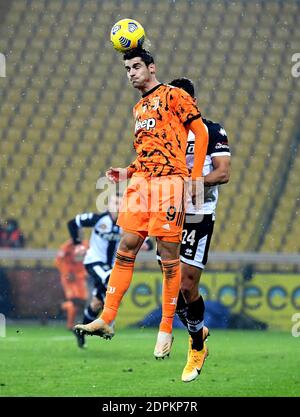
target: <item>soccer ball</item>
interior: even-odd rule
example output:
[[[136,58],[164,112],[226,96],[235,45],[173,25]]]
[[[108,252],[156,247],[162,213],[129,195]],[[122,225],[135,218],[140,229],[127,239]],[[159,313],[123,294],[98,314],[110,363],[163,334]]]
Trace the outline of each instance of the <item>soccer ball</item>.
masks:
[[[114,48],[118,51],[123,53],[131,49],[142,46],[145,39],[145,32],[143,27],[138,21],[131,19],[127,18],[119,21],[114,24],[111,30],[110,39]]]

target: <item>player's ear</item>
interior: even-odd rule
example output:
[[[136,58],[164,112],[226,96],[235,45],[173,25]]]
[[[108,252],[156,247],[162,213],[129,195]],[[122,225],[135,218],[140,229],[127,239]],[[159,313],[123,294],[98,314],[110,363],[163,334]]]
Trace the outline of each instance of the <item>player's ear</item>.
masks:
[[[149,64],[149,67],[148,67],[151,74],[155,74],[156,70],[156,67],[154,63]]]

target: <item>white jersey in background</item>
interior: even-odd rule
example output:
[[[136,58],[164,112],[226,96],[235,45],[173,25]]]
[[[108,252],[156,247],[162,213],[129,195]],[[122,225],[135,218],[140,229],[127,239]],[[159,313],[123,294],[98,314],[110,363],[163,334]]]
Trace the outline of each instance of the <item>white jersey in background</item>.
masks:
[[[212,159],[213,157],[222,156],[231,156],[227,135],[225,129],[219,124],[209,120],[203,119],[204,124],[206,125],[208,129],[209,141],[202,174],[205,176],[214,170]],[[195,208],[190,199],[188,199],[186,213],[191,214],[213,214],[213,218],[215,216],[215,212],[218,199],[218,186],[213,186],[205,187],[204,192],[204,203],[200,211],[196,211]],[[192,131],[189,131],[187,142],[186,155],[187,168],[192,169],[194,164],[194,154],[195,136]]]

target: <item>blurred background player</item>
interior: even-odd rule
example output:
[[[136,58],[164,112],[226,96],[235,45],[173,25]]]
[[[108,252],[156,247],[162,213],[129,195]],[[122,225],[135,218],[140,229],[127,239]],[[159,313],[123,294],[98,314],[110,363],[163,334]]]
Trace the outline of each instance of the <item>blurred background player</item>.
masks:
[[[83,323],[87,324],[94,320],[102,310],[106,292],[107,284],[112,268],[115,256],[117,244],[119,243],[121,233],[121,229],[116,223],[119,207],[120,199],[120,195],[112,195],[109,200],[108,210],[101,214],[93,213],[85,213],[79,214],[68,222],[68,226],[69,232],[76,250],[80,251],[82,241],[80,235],[81,228],[92,228],[89,244],[89,248],[84,258],[83,263],[86,270],[93,279],[94,283],[94,288],[89,305],[84,309]],[[77,338],[78,346],[85,347],[85,340],[84,335],[74,331]]]
[[[122,204],[128,207],[120,212],[118,223],[124,230],[110,279],[104,309],[99,319],[88,325],[77,325],[76,328],[83,333],[94,334],[109,338],[113,336],[112,324],[117,314],[122,298],[130,285],[133,273],[135,258],[147,236],[155,236],[161,254],[163,275],[162,304],[162,316],[154,352],[155,358],[163,358],[170,353],[173,339],[172,329],[180,283],[180,266],[179,253],[184,213],[183,201],[184,197],[183,180],[189,176],[185,156],[187,136],[187,125],[195,134],[195,146],[197,150],[191,177],[194,181],[201,176],[208,140],[207,130],[202,121],[200,111],[188,94],[181,89],[162,84],[156,79],[156,68],[153,57],[150,52],[140,48],[129,50],[123,57],[128,79],[134,88],[138,89],[142,97],[134,107],[135,127],[135,135],[134,146],[137,153],[137,159],[127,168],[110,168],[105,175],[114,183],[131,177],[131,181],[124,194]],[[141,207],[136,211],[136,198],[141,200]],[[168,193],[157,193],[164,186]]]
[[[78,314],[82,314],[85,304],[88,298],[88,291],[86,279],[87,277],[87,272],[82,262],[88,248],[88,242],[83,240],[79,248],[75,246],[71,239],[63,243],[60,247],[55,260],[55,264],[60,273],[60,277],[65,296],[65,300],[62,304],[62,309],[66,312],[67,318],[67,328],[71,330],[75,323],[75,319]]]
[[[200,212],[195,211],[195,207],[189,201],[187,205],[180,252],[181,266],[181,288],[178,298],[176,311],[183,324],[187,327],[190,336],[188,360],[182,374],[182,381],[187,382],[194,380],[199,374],[209,351],[204,342],[208,334],[208,330],[204,325],[204,312],[205,308],[203,299],[199,291],[199,285],[201,274],[207,262],[208,253],[214,226],[216,205],[218,200],[218,185],[228,183],[230,175],[230,152],[226,130],[219,124],[203,118],[203,122],[207,126],[209,137],[208,147],[203,169],[204,185],[204,203]],[[195,139],[193,132],[189,131],[186,152],[187,168],[192,169],[194,162]],[[169,84],[183,89],[195,99],[193,82],[185,77],[174,80]]]
[[[121,195],[111,195],[109,201],[108,210],[101,214],[91,213],[85,213],[79,214],[68,222],[68,228],[74,244],[80,252],[81,241],[80,234],[81,228],[93,228],[91,234],[89,244],[89,248],[84,258],[83,263],[89,275],[93,278],[94,284],[94,288],[91,300],[88,306],[84,309],[83,323],[87,324],[93,321],[99,314],[103,308],[108,282],[112,269],[115,258],[117,246],[120,240],[122,231],[120,227],[116,224],[121,199]],[[80,332],[74,331],[79,347],[85,347],[85,336]],[[141,250],[151,250],[153,246],[152,242],[148,239],[143,246]]]

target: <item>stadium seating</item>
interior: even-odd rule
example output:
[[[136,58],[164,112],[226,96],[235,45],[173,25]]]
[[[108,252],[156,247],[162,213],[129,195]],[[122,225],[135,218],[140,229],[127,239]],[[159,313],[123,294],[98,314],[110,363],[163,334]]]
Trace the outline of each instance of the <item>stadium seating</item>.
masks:
[[[2,106],[0,110],[1,148],[1,220],[10,215],[18,218],[27,240],[27,246],[55,248],[68,237],[65,222],[79,211],[96,211],[96,180],[110,165],[127,166],[135,157],[132,149],[133,125],[131,109],[139,95],[127,84],[122,64],[122,56],[114,51],[109,42],[109,32],[113,23],[123,16],[131,16],[145,25],[158,66],[158,79],[166,82],[176,77],[187,76],[195,81],[200,108],[204,116],[223,124],[228,134],[233,155],[231,182],[222,188],[212,249],[221,251],[246,250],[296,252],[300,250],[299,236],[300,230],[296,215],[299,210],[299,194],[295,196],[300,175],[300,152],[296,145],[291,159],[286,154],[296,142],[300,99],[296,86],[299,80],[291,76],[291,53],[298,52],[300,37],[296,22],[300,12],[300,3],[295,0],[287,2],[267,0],[263,2],[231,1],[214,2],[178,0],[174,3],[169,1],[125,0],[117,4],[109,0],[95,1],[73,0],[11,1],[1,24],[0,50],[7,58],[7,77],[1,79]]]

